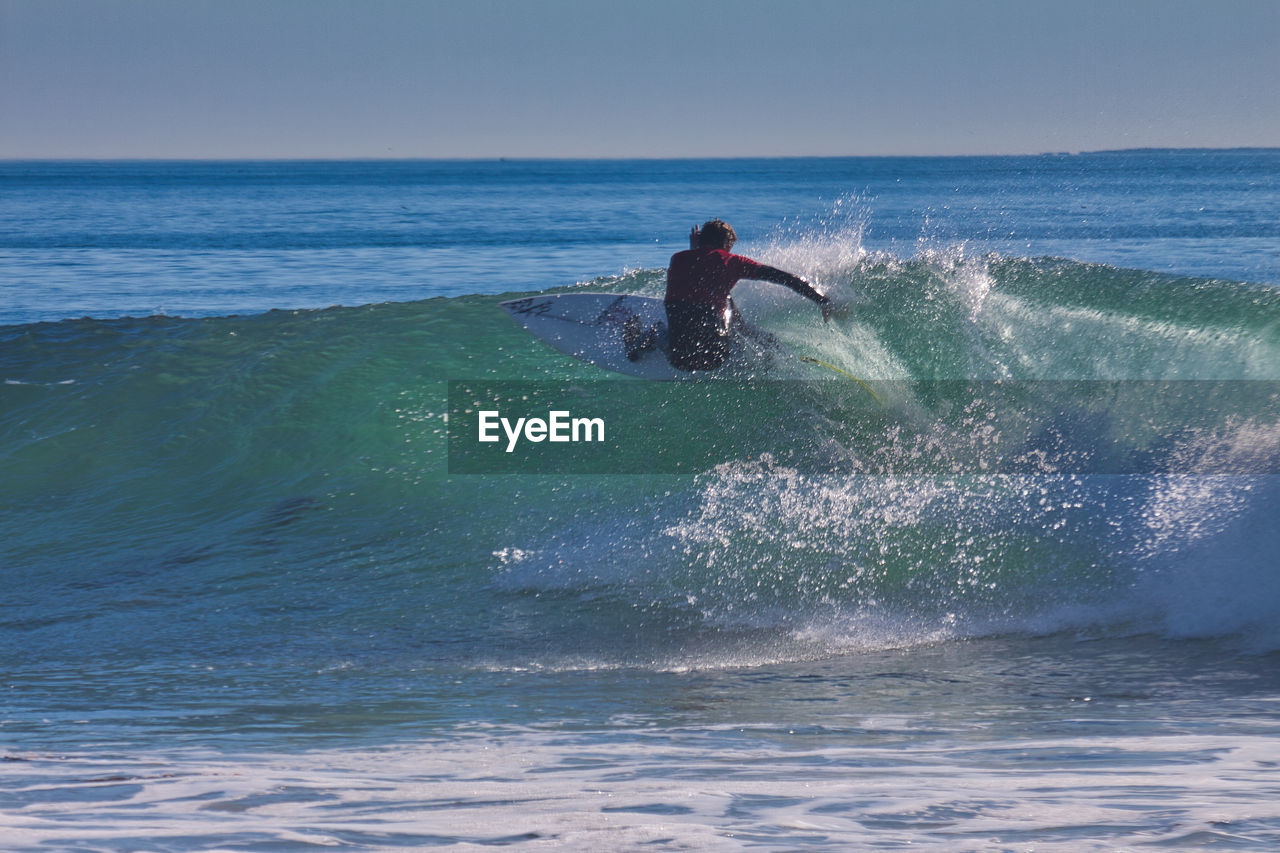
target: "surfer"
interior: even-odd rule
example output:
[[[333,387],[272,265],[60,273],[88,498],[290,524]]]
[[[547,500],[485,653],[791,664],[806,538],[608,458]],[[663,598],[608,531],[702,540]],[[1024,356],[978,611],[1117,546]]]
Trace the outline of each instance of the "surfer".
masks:
[[[729,331],[734,312],[730,291],[742,279],[769,281],[787,287],[820,305],[824,322],[830,318],[832,308],[831,301],[798,276],[730,252],[737,239],[733,228],[722,220],[714,219],[690,230],[690,250],[679,252],[672,256],[667,273],[667,287],[664,301],[667,314],[671,365],[685,371],[714,369],[724,363],[730,352]]]

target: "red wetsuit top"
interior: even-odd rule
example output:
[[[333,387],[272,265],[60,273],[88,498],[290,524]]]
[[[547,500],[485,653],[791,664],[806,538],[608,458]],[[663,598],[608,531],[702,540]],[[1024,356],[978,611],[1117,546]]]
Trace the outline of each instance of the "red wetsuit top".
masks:
[[[746,257],[734,254],[722,249],[698,248],[679,252],[671,257],[667,275],[666,301],[690,302],[705,305],[719,312],[728,307],[730,292],[740,279],[759,278],[764,266]]]

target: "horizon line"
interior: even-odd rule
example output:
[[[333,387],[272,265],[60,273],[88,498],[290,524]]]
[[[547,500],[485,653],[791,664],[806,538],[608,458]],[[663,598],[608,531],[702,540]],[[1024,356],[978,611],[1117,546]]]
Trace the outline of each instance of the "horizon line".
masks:
[[[547,155],[437,156],[420,155],[400,156],[186,156],[63,156],[53,157],[0,155],[0,161],[5,163],[178,162],[226,163],[247,162],[525,162],[580,161],[615,162],[642,161],[665,162],[680,161],[805,160],[864,159],[932,159],[1066,157],[1111,154],[1177,152],[1185,153],[1206,152],[1222,153],[1280,151],[1280,145],[1270,146],[1186,146],[1138,146],[1130,148],[1108,148],[1076,151],[1062,150],[1016,153],[892,154],[791,154],[707,156],[675,155],[595,156]]]

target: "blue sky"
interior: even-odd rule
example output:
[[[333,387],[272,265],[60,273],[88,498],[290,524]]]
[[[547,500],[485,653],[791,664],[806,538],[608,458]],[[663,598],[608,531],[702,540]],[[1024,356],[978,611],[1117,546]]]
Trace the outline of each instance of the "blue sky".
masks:
[[[0,157],[598,157],[994,154],[1138,147],[1280,146],[1280,3],[1275,0],[1110,0],[1103,2],[1016,0],[739,0],[735,2],[555,0],[0,0]]]

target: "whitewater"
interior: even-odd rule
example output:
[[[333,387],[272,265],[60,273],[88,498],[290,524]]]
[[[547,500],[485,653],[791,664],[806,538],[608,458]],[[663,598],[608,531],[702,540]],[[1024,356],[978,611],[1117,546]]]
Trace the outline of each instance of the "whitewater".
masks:
[[[0,163],[0,769],[0,837],[5,850],[611,849],[1268,850],[1280,843],[1280,292],[1280,150],[1111,152],[1033,157],[658,161]],[[818,364],[781,357],[753,376],[650,384],[607,374],[532,339],[497,304],[520,295],[581,291],[662,295],[665,263],[695,223],[714,215],[734,223],[743,253],[807,277],[838,302],[828,326],[803,299],[763,283],[739,286],[738,307],[785,348],[861,377],[874,392]],[[624,443],[478,459],[462,425],[475,401],[561,398],[632,430]]]

